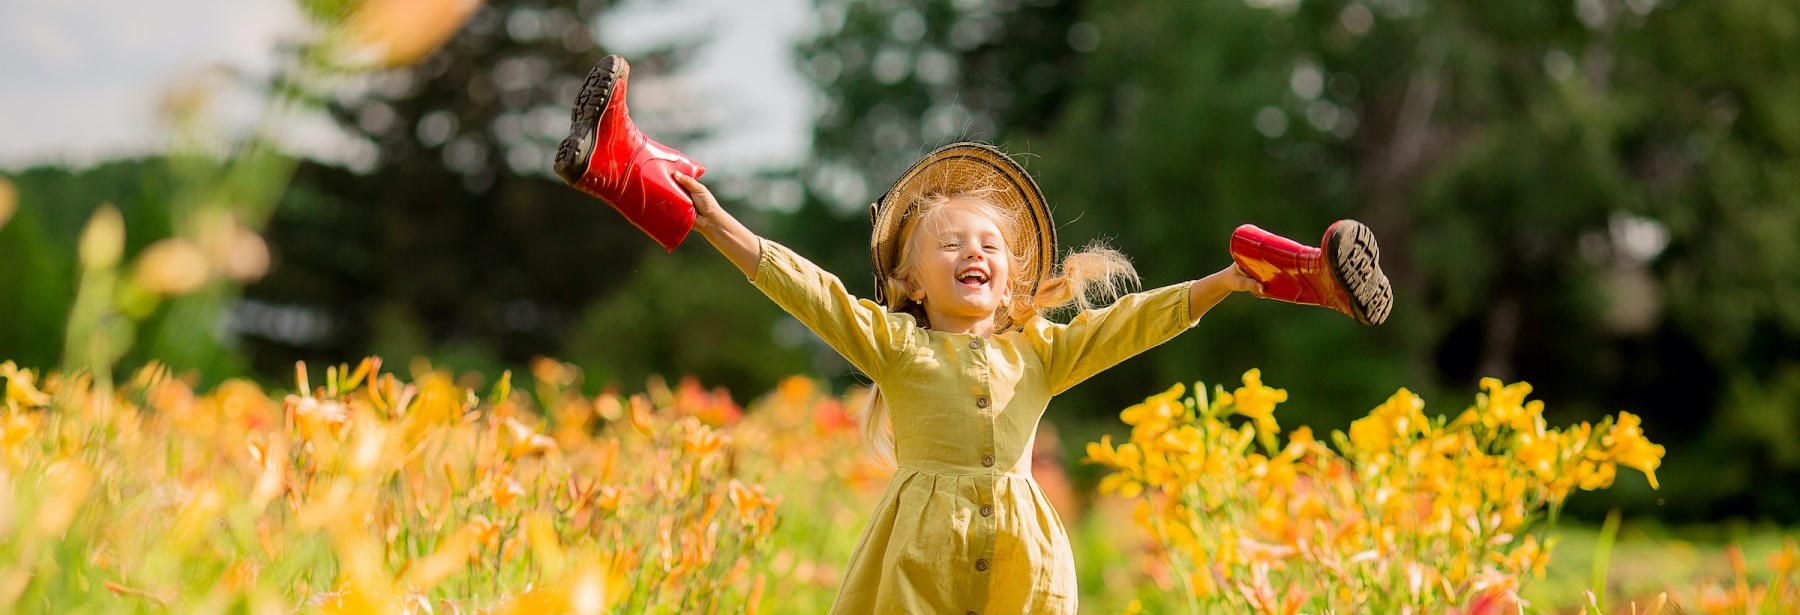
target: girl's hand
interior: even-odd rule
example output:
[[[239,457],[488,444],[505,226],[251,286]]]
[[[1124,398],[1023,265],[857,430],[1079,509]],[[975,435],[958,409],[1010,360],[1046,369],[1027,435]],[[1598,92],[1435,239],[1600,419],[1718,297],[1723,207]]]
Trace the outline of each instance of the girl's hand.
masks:
[[[1235,263],[1222,270],[1195,281],[1190,288],[1190,316],[1196,321],[1207,311],[1234,292],[1251,292],[1261,296],[1263,284],[1246,274]]]
[[[708,188],[695,179],[680,173],[674,173],[673,178],[682,188],[688,192],[696,209],[697,225],[712,226],[718,223],[720,215],[723,211],[718,202]]]
[[[761,255],[761,239],[745,227],[720,206],[713,194],[696,179],[676,172],[672,179],[688,192],[694,204],[696,212],[694,230],[700,233],[747,277],[753,280]]]
[[[1263,289],[1262,283],[1251,277],[1244,272],[1235,263],[1207,277],[1210,282],[1226,290],[1233,292],[1251,292],[1260,296]]]

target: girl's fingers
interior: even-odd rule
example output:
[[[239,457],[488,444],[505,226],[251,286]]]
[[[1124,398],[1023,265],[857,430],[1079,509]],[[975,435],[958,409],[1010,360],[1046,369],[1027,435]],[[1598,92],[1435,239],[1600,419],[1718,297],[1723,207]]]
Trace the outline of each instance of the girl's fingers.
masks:
[[[673,179],[686,191],[703,214],[712,207],[716,206],[716,201],[707,188],[696,179],[681,173],[672,173]]]
[[[1263,284],[1250,276],[1239,267],[1234,264],[1226,269],[1227,287],[1235,291],[1259,293],[1263,290]]]

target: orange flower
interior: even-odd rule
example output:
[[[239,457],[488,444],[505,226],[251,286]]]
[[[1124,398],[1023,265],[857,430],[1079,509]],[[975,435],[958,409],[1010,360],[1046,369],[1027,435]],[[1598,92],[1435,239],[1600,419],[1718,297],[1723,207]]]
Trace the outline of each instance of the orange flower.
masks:
[[[342,61],[350,65],[382,68],[404,66],[418,61],[449,39],[482,5],[481,0],[363,0],[347,21],[343,35]]]
[[[649,401],[640,395],[632,395],[629,400],[630,409],[629,416],[632,427],[641,434],[647,436],[653,435],[653,421]]]
[[[711,455],[722,449],[729,441],[729,437],[721,435],[717,432],[702,425],[695,424],[688,432],[683,439],[683,448],[688,452],[703,456]]]

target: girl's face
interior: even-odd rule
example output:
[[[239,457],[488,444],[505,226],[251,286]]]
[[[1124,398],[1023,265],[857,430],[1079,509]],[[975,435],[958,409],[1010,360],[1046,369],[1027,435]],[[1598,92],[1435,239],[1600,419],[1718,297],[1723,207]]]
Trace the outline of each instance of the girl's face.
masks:
[[[968,206],[952,202],[933,214],[934,219],[922,224],[913,238],[913,249],[918,258],[913,281],[915,290],[911,299],[922,303],[934,329],[962,333],[989,333],[994,315],[1006,298],[1010,284],[1010,252],[1003,233],[993,220]]]

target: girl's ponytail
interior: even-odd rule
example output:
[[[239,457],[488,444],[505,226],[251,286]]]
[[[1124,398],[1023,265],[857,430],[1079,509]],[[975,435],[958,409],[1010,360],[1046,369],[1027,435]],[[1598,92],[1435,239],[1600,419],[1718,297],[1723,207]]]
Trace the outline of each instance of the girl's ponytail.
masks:
[[[877,461],[890,468],[897,465],[893,435],[889,424],[887,405],[878,385],[872,385],[862,412],[858,415],[861,431],[865,444]]]
[[[1027,301],[1016,301],[1010,311],[1012,322],[1023,324],[1046,313],[1073,306],[1078,310],[1087,310],[1107,304],[1136,289],[1139,284],[1139,278],[1129,259],[1122,253],[1098,241],[1067,255],[1052,277],[1040,283],[1037,293]]]

